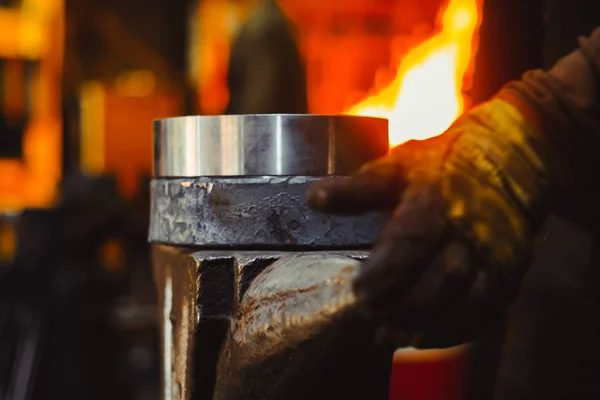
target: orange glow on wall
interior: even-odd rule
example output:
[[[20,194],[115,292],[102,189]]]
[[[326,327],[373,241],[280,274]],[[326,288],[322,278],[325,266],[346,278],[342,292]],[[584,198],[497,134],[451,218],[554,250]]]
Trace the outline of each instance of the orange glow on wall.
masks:
[[[182,97],[179,91],[155,87],[154,75],[148,71],[133,71],[124,74],[113,84],[105,84],[98,82],[87,82],[80,91],[81,125],[80,129],[81,135],[81,165],[83,172],[92,175],[108,173],[115,175],[121,193],[127,197],[132,197],[139,191],[140,177],[144,174],[151,175],[152,171],[153,139],[152,120],[180,115],[183,110]]]
[[[0,211],[17,210],[26,207],[49,207],[56,198],[61,175],[62,161],[61,84],[64,38],[64,6],[62,0],[23,0],[18,8],[0,10],[0,24],[3,30],[0,41],[0,57],[17,59],[36,60],[39,64],[33,84],[33,102],[32,113],[23,138],[23,160],[10,160],[0,159]]]

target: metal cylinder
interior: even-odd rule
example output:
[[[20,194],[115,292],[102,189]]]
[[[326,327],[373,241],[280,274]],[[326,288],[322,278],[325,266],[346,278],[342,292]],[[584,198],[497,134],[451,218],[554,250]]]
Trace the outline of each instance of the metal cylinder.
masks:
[[[265,115],[191,116],[172,118],[154,121],[154,177],[244,176],[310,176],[345,175],[353,172],[363,164],[387,153],[388,149],[387,119],[346,116],[281,115]]]
[[[305,201],[305,194],[313,182],[320,177],[333,174],[340,175],[350,174],[366,163],[386,154],[388,150],[387,131],[387,120],[375,118],[342,116],[275,115],[249,115],[245,116],[194,116],[155,121],[155,178],[151,185],[151,216],[149,238],[153,242],[192,246],[227,247],[333,247],[337,248],[364,247],[370,245],[376,237],[386,217],[379,214],[349,217],[326,215],[312,210]]]

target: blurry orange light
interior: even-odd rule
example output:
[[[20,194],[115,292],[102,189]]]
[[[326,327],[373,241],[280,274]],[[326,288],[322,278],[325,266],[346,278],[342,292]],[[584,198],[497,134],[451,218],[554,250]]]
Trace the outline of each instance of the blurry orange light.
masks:
[[[481,19],[481,0],[450,0],[447,6],[441,12],[438,32],[432,37],[416,46],[403,57],[398,68],[396,77],[391,84],[382,88],[376,88],[377,92],[350,108],[348,114],[389,118],[389,126],[390,146],[395,146],[412,139],[425,139],[443,133],[465,109],[466,98],[463,91],[465,77],[471,70],[476,41],[477,30]]]

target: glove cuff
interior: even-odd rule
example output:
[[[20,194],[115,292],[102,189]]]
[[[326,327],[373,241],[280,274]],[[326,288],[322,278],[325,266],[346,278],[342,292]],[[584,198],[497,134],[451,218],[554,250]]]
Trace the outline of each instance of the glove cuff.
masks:
[[[454,142],[445,168],[457,169],[457,172],[471,176],[470,180],[482,186],[480,193],[491,193],[489,188],[498,194],[496,203],[506,202],[507,210],[513,208],[520,211],[521,217],[529,222],[530,230],[535,231],[540,228],[541,223],[553,209],[563,182],[569,180],[564,176],[564,165],[541,135],[542,125],[537,113],[517,96],[514,92],[504,90],[491,100],[473,109],[458,120],[451,130],[459,132],[459,138]],[[492,199],[496,195],[490,194]]]
[[[600,159],[597,153],[600,148],[600,106],[598,102],[599,97],[600,57],[600,29],[596,29],[590,38],[580,38],[580,48],[559,60],[549,72],[538,70],[526,72],[521,81],[509,83],[503,90],[508,102],[514,104],[528,120],[535,121],[531,125],[537,124],[536,133],[551,149],[551,155],[548,159],[550,169],[556,164],[553,179],[568,203],[577,199],[597,197],[589,183],[595,181],[600,169]]]

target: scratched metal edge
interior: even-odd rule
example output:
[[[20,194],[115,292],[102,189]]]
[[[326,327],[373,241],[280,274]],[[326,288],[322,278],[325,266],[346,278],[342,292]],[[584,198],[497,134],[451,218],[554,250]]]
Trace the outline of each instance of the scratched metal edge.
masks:
[[[225,247],[246,246],[292,246],[315,247],[323,246],[368,247],[374,242],[389,217],[389,213],[373,213],[357,216],[336,216],[324,214],[311,209],[306,201],[306,194],[312,183],[321,178],[297,177],[274,177],[212,178],[208,177],[169,179],[156,179],[151,182],[151,209],[149,235],[149,242],[183,246]]]
[[[367,398],[374,393],[382,394],[374,398],[386,398],[390,363],[392,351],[371,348],[370,343],[375,327],[365,322],[356,308],[356,300],[352,292],[351,283],[367,253],[363,252],[326,251],[322,252],[282,252],[280,258],[269,265],[253,281],[234,311],[230,331],[224,343],[219,360],[214,399],[223,400],[247,398],[268,399],[336,398],[332,394],[344,394],[341,398]],[[261,254],[257,253],[238,254],[237,258],[270,257],[276,254]],[[341,364],[338,349],[353,348],[352,352],[343,352]],[[306,387],[298,388],[298,382],[306,383]]]

